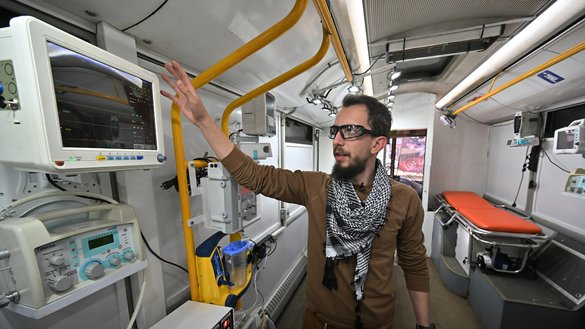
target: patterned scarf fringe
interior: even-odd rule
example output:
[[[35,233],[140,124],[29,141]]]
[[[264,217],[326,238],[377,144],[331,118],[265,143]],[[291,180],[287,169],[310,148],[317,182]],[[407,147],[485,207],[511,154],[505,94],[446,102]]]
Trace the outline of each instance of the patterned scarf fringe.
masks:
[[[337,279],[334,272],[334,260],[330,258],[326,258],[326,261],[324,271],[324,275],[322,283],[325,287],[329,289],[333,289],[337,290],[338,286],[337,285]]]
[[[356,309],[356,319],[354,325],[355,329],[363,329],[363,324],[361,318],[361,313],[360,309],[361,305],[361,300],[357,302]]]

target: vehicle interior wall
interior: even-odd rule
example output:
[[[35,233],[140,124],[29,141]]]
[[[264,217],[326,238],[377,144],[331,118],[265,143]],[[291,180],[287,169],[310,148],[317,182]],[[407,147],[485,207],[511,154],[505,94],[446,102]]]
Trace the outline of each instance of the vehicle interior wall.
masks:
[[[528,187],[530,178],[528,170],[524,174],[524,179],[522,179],[522,166],[529,151],[527,147],[511,147],[506,145],[506,140],[512,138],[513,129],[510,121],[490,127],[490,140],[486,191],[486,195],[511,206],[514,202],[516,193],[518,193],[516,204],[518,209],[528,212],[538,221],[573,238],[585,242],[585,224],[582,217],[585,212],[585,204],[580,197],[563,194],[568,174],[559,168],[569,171],[582,166],[585,161],[580,154],[553,154],[553,138],[544,139],[541,145],[543,150],[539,155],[537,171],[534,176],[535,189],[530,193]],[[531,208],[526,206],[532,204]]]
[[[435,111],[433,123],[434,127],[432,153],[432,164],[430,169],[429,200],[429,209],[432,205],[434,196],[444,191],[457,190],[473,191],[479,194],[484,194],[486,179],[489,127],[484,124],[474,121],[464,115],[459,117],[455,128],[450,128],[442,125],[439,119],[440,113]]]

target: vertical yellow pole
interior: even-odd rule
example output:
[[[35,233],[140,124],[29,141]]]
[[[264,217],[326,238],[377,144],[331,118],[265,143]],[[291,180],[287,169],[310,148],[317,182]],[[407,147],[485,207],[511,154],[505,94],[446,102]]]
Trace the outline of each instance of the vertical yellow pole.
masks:
[[[180,108],[177,104],[173,103],[171,109],[171,115],[172,131],[179,191],[180,204],[181,210],[186,252],[189,275],[191,300],[199,300],[199,288],[195,258],[195,243],[193,235],[193,231],[188,222],[192,216],[191,213],[186,174],[187,169],[185,160]],[[197,90],[199,88],[277,38],[293,26],[299,21],[307,6],[307,0],[297,0],[294,6],[287,16],[252,40],[229,55],[192,80],[191,83]]]

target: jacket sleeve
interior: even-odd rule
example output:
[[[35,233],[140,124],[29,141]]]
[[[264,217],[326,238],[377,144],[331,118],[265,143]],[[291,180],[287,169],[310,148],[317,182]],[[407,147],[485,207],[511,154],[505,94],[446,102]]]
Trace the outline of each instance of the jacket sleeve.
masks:
[[[306,205],[310,197],[310,188],[306,184],[325,184],[327,175],[319,172],[293,171],[277,168],[273,166],[260,165],[235,147],[232,152],[221,161],[224,166],[237,181],[241,185],[257,193],[286,202]]]
[[[404,272],[405,279],[408,290],[417,291],[428,292],[430,288],[426,253],[426,249],[424,245],[424,236],[422,230],[422,226],[424,219],[424,212],[420,200],[413,189],[407,189],[412,192],[407,202],[403,205],[407,207],[406,215],[398,236],[397,247],[398,264],[400,265]]]

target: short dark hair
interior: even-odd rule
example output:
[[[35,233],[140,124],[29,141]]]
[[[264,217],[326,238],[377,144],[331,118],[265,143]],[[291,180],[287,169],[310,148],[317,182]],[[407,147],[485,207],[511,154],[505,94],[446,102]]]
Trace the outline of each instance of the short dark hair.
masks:
[[[370,126],[372,131],[375,135],[382,136],[389,138],[392,124],[392,116],[390,111],[385,105],[374,98],[366,95],[362,95],[348,94],[343,98],[342,105],[344,108],[355,105],[363,105],[366,107],[368,114],[368,123]]]

